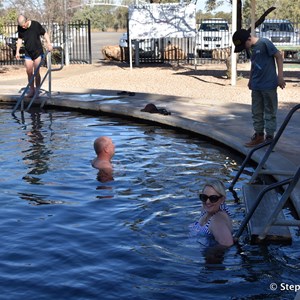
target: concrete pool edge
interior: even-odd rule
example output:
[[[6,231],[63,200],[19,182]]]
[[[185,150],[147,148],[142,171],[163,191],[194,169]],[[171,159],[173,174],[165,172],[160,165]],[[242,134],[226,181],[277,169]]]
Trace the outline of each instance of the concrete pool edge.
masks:
[[[175,128],[179,128],[208,138],[222,144],[227,147],[230,148],[244,156],[249,152],[249,148],[242,146],[246,138],[244,134],[245,128],[235,125],[234,121],[221,120],[221,116],[227,115],[225,111],[223,114],[216,114],[207,118],[206,113],[197,117],[197,120],[191,118],[183,112],[181,113],[172,111],[172,115],[151,114],[139,111],[148,103],[154,103],[158,105],[163,103],[160,99],[159,95],[152,95],[140,94],[135,97],[117,97],[113,98],[110,94],[107,99],[97,100],[80,100],[80,96],[71,100],[62,93],[50,99],[47,98],[46,107],[57,107],[74,109],[88,111],[95,113],[104,113],[133,118],[138,120],[157,123]],[[268,159],[268,167],[271,171],[278,170],[296,170],[297,164],[277,151]],[[299,216],[300,214],[300,184],[299,182],[291,197]],[[15,103],[19,95],[9,95],[0,95],[0,102],[4,102]],[[254,162],[259,162],[265,150],[260,150],[255,152],[252,158]],[[278,181],[287,178],[276,174],[272,175]],[[208,105],[206,108],[211,116],[215,110]],[[121,99],[119,103],[115,104],[109,99]],[[177,98],[176,101],[184,101],[188,103],[189,99],[185,99]],[[44,97],[39,97],[40,102]],[[166,101],[165,95],[162,100]]]

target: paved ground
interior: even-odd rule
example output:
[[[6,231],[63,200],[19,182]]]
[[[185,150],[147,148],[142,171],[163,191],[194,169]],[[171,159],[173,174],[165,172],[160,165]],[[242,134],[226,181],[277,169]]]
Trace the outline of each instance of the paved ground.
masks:
[[[84,88],[71,84],[78,79],[78,72],[74,73],[68,71],[68,85],[62,85],[58,90],[54,90],[52,99],[47,101],[47,104],[68,107],[83,108],[89,110],[111,113],[152,121],[185,129],[213,139],[245,155],[250,151],[242,145],[249,139],[250,134],[249,129],[252,123],[249,103],[235,103],[219,100],[206,102],[201,99],[193,97],[180,97],[171,95],[137,92],[132,96],[127,94],[119,95],[120,90],[114,89]],[[299,110],[295,114],[278,143],[267,164],[268,170],[278,170],[295,171],[300,167],[300,137],[299,133],[300,123]],[[20,95],[19,90],[24,84],[24,73],[22,78],[17,76],[6,80],[2,76],[0,99],[7,101],[15,101]],[[278,114],[278,125],[280,126],[291,108],[300,103],[300,87],[292,91],[299,100],[292,103],[288,102],[281,104]],[[168,116],[157,114],[151,114],[139,111],[148,103],[153,103],[158,107],[166,108],[172,114]],[[300,216],[300,182],[293,194],[294,203]],[[266,150],[260,150],[252,158],[258,162]],[[81,78],[88,78],[88,68],[82,68]],[[276,179],[282,179],[286,177],[276,175]],[[215,92],[212,85],[211,93]]]

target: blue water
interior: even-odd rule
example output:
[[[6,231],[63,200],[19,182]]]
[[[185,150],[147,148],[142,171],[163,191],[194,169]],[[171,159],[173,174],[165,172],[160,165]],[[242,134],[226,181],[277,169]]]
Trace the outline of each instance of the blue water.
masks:
[[[268,246],[248,245],[246,232],[239,244],[232,247],[218,260],[211,261],[205,253],[207,249],[199,241],[188,238],[188,226],[199,216],[200,204],[196,195],[207,177],[218,178],[229,184],[242,160],[228,151],[192,136],[151,125],[142,125],[129,121],[101,116],[86,116],[76,112],[65,112],[25,113],[23,120],[20,114],[12,118],[10,107],[0,109],[0,129],[1,195],[0,220],[1,236],[0,259],[0,299],[48,299],[250,299],[294,299],[295,291],[281,291],[280,283],[299,285],[300,255],[299,231],[293,229],[293,246]],[[102,183],[97,180],[97,171],[91,167],[90,162],[94,157],[93,140],[100,135],[110,135],[116,146],[116,153],[113,159],[114,171],[114,181]],[[232,194],[228,193],[227,202],[234,216],[235,231],[244,217],[244,206],[235,201]],[[237,192],[240,197],[240,186],[249,178],[245,172],[237,186]],[[279,287],[275,292],[270,290],[270,283],[276,283]]]

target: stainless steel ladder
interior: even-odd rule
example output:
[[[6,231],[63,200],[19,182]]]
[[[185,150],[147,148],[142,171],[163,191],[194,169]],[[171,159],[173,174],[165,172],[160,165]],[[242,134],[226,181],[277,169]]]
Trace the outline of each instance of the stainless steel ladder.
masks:
[[[53,50],[58,50],[60,51],[61,59],[61,64],[59,68],[52,69],[51,58],[51,52],[49,51],[46,52],[40,63],[34,72],[27,85],[24,89],[20,97],[15,105],[13,109],[12,114],[13,115],[20,106],[21,111],[28,111],[38,96],[42,86],[48,76],[48,83],[49,85],[47,94],[51,99],[51,91],[52,87],[51,78],[51,72],[61,70],[63,67],[64,56],[63,55],[63,51],[62,47],[54,47]],[[30,86],[34,82],[35,78],[39,72],[41,66],[44,64],[45,60],[47,60],[47,71],[42,80],[40,85],[35,91],[35,93],[29,102],[27,107],[24,110],[24,100],[25,96],[28,91]],[[47,99],[43,99],[41,102],[40,107],[42,108],[44,105]]]
[[[283,193],[273,209],[267,217],[266,220],[259,220],[263,223],[258,235],[258,239],[261,240],[265,239],[272,225],[273,226],[300,226],[300,220],[286,220],[277,218],[282,209],[292,193],[300,178],[300,166],[296,166],[296,171],[269,170],[265,169],[265,164],[281,136],[293,115],[296,111],[300,109],[300,103],[292,108],[286,117],[280,128],[272,141],[268,141],[262,144],[257,146],[250,151],[246,157],[228,189],[233,191],[234,186],[248,163],[251,159],[253,153],[260,149],[268,146],[267,150],[260,161],[253,174],[249,182],[248,187],[253,188],[255,187],[254,183],[259,174],[281,175],[289,178],[287,178],[272,184],[264,186],[262,189],[257,189],[258,193],[240,227],[235,235],[235,239],[239,239],[246,226],[247,226],[266,194],[270,191],[274,190],[279,187],[285,187]],[[268,208],[272,210],[272,207]]]

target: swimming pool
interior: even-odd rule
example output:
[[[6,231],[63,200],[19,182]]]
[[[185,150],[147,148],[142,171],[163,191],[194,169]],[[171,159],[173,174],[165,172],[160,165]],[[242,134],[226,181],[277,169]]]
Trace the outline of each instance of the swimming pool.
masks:
[[[231,181],[241,161],[227,150],[183,133],[153,125],[145,125],[106,116],[88,116],[75,112],[49,111],[42,114],[38,112],[25,113],[24,118],[11,116],[11,108],[0,109],[1,153],[1,195],[0,226],[1,230],[0,271],[0,283],[1,299],[194,299],[202,298],[209,299],[292,299],[296,294],[292,291],[270,290],[270,283],[299,284],[300,254],[299,232],[293,231],[294,242],[292,246],[268,246],[247,245],[244,236],[239,245],[233,246],[217,263],[208,263],[202,245],[188,237],[188,225],[198,217],[200,208],[197,193],[206,177],[216,177],[228,183]],[[110,135],[116,146],[116,153],[113,159],[114,171],[114,181],[102,183],[97,180],[97,171],[91,167],[90,162],[94,157],[93,140],[100,135]],[[228,204],[234,216],[234,225],[236,230],[244,215],[244,208],[228,193]],[[244,173],[237,188],[248,178]]]

